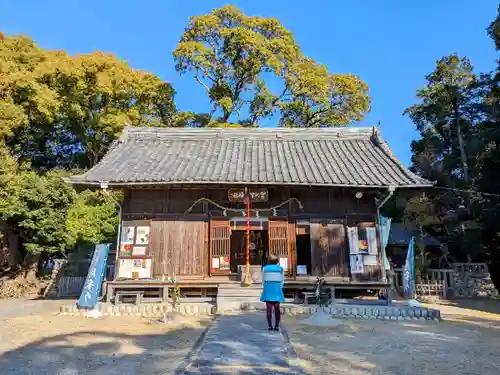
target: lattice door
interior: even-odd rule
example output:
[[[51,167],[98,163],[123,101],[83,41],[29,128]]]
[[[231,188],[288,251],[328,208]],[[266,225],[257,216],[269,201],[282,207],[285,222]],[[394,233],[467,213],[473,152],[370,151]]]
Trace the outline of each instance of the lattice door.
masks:
[[[281,220],[269,220],[269,230],[268,234],[269,240],[269,254],[273,254],[280,258],[287,258],[287,267],[286,272],[288,275],[291,268],[290,256],[289,235],[288,237],[289,224],[287,221]]]
[[[230,248],[231,228],[228,220],[214,220],[210,222],[210,256],[209,265],[211,274],[222,273],[230,273]]]

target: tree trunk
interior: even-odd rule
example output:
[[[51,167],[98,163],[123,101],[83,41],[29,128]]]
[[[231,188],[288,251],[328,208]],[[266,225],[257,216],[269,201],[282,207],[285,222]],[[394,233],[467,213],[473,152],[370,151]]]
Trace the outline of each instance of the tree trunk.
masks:
[[[232,113],[233,112],[228,112],[224,111],[223,118],[222,116],[221,122],[226,123],[227,123]]]
[[[457,134],[459,146],[461,162],[463,170],[464,178],[464,179],[467,183],[469,181],[468,170],[467,160],[461,127],[459,119],[459,116],[458,105],[455,98],[453,106],[454,106],[454,118],[455,126]]]
[[[37,273],[38,275],[40,257],[38,255],[28,254],[27,254],[23,262],[22,268],[22,272],[24,279],[31,281],[33,281],[37,280]]]

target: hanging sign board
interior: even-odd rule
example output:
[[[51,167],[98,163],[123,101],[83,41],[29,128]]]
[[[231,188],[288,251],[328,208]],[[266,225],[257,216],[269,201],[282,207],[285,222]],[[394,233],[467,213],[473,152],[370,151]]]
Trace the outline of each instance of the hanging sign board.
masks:
[[[252,202],[268,202],[268,190],[265,188],[252,188],[248,190],[250,195]],[[245,188],[233,188],[228,190],[228,198],[230,202],[244,202],[245,194]]]

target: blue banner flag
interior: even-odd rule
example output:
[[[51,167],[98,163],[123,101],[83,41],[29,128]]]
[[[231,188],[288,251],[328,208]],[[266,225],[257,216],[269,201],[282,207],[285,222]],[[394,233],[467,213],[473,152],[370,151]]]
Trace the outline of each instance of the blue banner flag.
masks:
[[[386,247],[388,243],[390,231],[391,229],[391,219],[384,216],[379,216],[380,233],[382,245],[382,255],[383,265],[385,270],[390,270],[390,265],[387,256],[386,251]]]
[[[80,296],[77,304],[79,308],[92,309],[96,307],[101,290],[103,280],[106,269],[107,258],[111,244],[96,244],[94,252],[87,276]]]
[[[403,268],[403,288],[405,297],[410,299],[414,297],[414,237],[412,237],[408,246],[408,250],[405,264]]]

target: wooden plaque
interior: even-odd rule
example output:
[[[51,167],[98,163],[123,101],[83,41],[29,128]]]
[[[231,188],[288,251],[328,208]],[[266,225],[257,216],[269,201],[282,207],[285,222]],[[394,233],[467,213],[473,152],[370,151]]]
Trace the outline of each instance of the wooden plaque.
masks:
[[[268,202],[268,190],[265,188],[252,188],[248,189],[252,202]],[[244,202],[245,194],[245,188],[233,188],[228,190],[228,198],[230,202]]]

